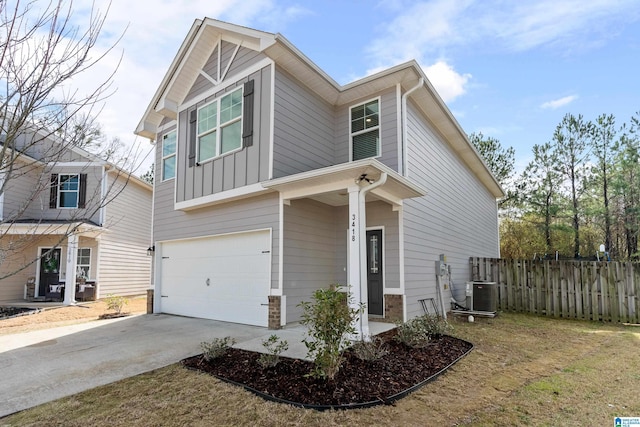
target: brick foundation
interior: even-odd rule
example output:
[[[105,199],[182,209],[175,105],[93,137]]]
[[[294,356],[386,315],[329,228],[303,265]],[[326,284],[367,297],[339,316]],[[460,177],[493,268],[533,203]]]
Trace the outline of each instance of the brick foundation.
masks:
[[[154,301],[154,290],[152,289],[148,289],[147,292],[147,314],[153,314],[154,310],[153,311]]]
[[[268,329],[281,329],[281,296],[268,296],[269,303],[268,324]]]
[[[384,295],[385,311],[384,321],[392,323],[397,322],[403,322],[403,296],[401,295],[389,294]]]

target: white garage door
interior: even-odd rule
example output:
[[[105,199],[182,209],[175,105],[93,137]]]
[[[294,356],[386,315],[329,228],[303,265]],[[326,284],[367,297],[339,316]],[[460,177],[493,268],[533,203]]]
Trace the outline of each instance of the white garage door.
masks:
[[[167,313],[247,324],[261,326],[268,326],[268,299],[270,284],[271,249],[270,232],[267,230],[233,234],[220,236],[162,243],[160,298],[161,311]]]

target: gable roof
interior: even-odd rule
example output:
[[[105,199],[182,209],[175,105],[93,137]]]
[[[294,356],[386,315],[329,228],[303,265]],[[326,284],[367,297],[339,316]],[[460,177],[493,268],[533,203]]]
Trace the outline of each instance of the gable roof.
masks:
[[[426,76],[419,64],[414,60],[403,63],[344,85],[340,85],[280,34],[269,33],[208,18],[194,22],[145,112],[135,131],[136,134],[153,140],[164,117],[175,119],[178,106],[183,102],[201,70],[213,52],[217,40],[225,40],[263,53],[290,74],[294,76],[330,105],[339,106],[347,104],[400,84],[403,93],[419,85],[411,94],[411,98],[431,123],[445,138],[453,149],[496,198],[503,197],[504,193],[499,184],[457,121]]]

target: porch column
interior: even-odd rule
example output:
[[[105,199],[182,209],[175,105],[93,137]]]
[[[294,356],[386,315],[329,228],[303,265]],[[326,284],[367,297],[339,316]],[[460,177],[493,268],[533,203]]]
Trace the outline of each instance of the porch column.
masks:
[[[66,264],[65,287],[64,305],[73,305],[76,303],[75,298],[76,271],[77,263],[78,235],[72,232],[67,239],[67,255]]]
[[[362,245],[365,224],[361,221],[365,221],[364,214],[364,206],[360,202],[360,193],[361,187],[357,185],[353,185],[348,188],[349,198],[349,234],[348,257],[348,266],[350,302],[350,308],[359,309],[361,303],[367,304],[366,295],[366,276],[362,278],[361,255],[365,249]],[[369,333],[367,311],[366,309],[361,313],[357,322],[353,325],[356,331],[356,335],[352,338],[359,340],[369,338]],[[363,295],[363,286],[365,287]]]

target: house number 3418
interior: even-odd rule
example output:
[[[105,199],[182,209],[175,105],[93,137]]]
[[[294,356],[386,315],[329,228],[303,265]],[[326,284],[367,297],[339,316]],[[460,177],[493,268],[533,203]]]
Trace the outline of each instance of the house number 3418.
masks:
[[[351,241],[354,242],[356,241],[356,237],[355,233],[356,229],[356,215],[352,213],[351,235]]]

